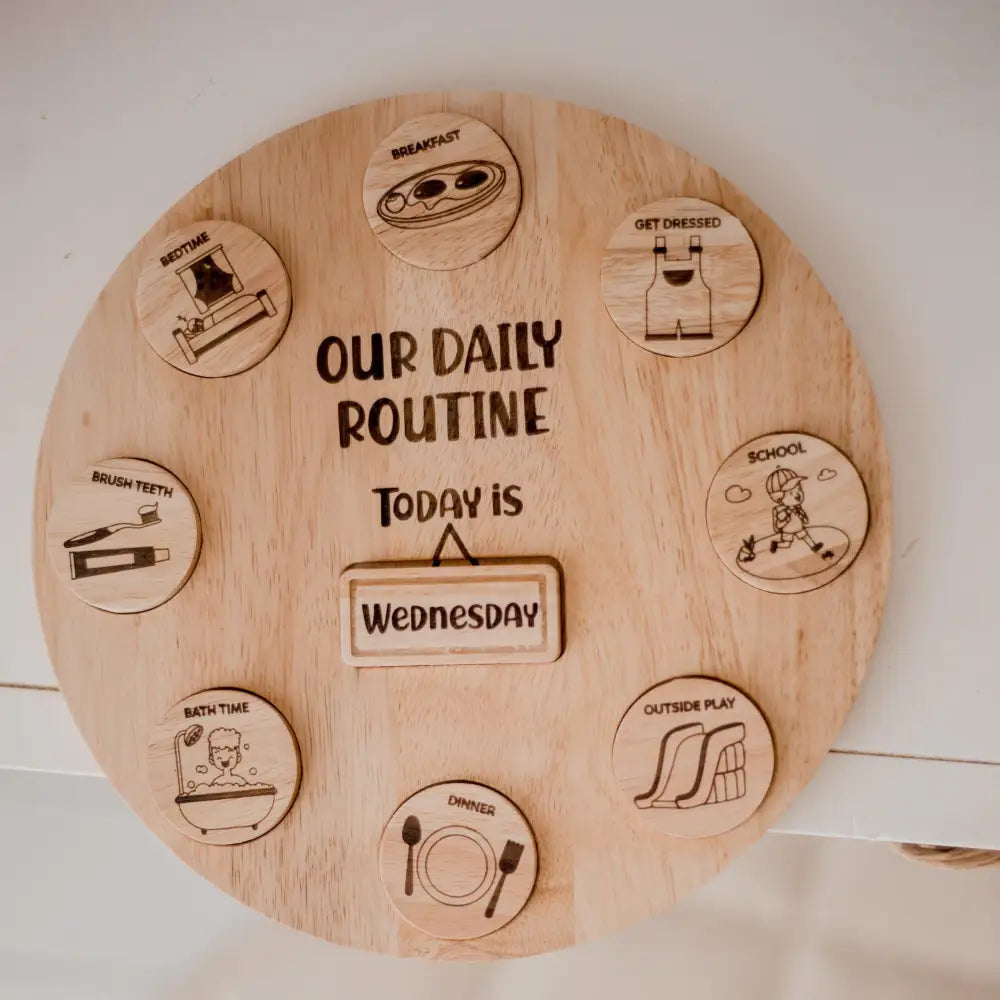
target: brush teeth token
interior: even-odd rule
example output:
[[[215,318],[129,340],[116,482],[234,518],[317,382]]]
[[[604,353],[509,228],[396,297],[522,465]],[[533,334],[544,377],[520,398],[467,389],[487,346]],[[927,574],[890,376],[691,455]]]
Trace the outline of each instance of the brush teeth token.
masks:
[[[62,583],[85,603],[107,611],[126,613],[147,611],[169,600],[184,586],[193,571],[200,551],[200,521],[195,503],[183,483],[169,471],[148,461],[121,458],[106,460],[84,468],[71,479],[57,486],[46,524],[46,544],[51,564]]]

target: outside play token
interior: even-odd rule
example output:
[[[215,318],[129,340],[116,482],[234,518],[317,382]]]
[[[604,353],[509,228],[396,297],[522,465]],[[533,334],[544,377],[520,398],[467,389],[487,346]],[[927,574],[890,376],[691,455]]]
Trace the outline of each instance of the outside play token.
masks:
[[[710,837],[724,833],[746,821],[758,809],[770,786],[774,771],[774,748],[770,729],[760,709],[746,694],[726,682],[701,675],[673,679],[650,688],[627,709],[613,741],[613,768],[631,813],[669,835],[688,838]]]

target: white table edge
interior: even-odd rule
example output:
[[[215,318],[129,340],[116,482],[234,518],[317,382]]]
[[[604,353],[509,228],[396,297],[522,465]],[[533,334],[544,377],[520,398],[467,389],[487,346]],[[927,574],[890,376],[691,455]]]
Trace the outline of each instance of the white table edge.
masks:
[[[831,750],[814,778],[772,829],[772,831],[808,835],[1000,849],[1000,761],[961,761],[836,750]],[[0,769],[103,778],[101,770],[76,727],[64,698],[56,688],[0,684]]]

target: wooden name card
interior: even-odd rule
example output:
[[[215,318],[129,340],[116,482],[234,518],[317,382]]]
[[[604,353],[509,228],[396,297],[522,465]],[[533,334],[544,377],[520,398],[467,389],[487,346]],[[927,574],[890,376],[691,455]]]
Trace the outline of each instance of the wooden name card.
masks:
[[[555,661],[562,653],[561,571],[555,562],[541,557],[516,561],[492,560],[476,564],[452,563],[436,566],[426,563],[359,564],[343,571],[340,588],[342,652],[345,662],[358,667],[463,664],[546,663]]]

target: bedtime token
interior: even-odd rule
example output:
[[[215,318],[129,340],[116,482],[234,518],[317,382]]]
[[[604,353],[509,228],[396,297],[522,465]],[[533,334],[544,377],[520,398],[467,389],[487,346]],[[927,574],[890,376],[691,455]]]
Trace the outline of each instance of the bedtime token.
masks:
[[[200,220],[170,234],[143,264],[135,296],[140,327],[150,345],[167,363],[184,372],[209,378],[235,375],[261,362],[279,342],[288,321],[291,304],[289,281],[280,257],[267,241],[247,227],[231,221]]]

